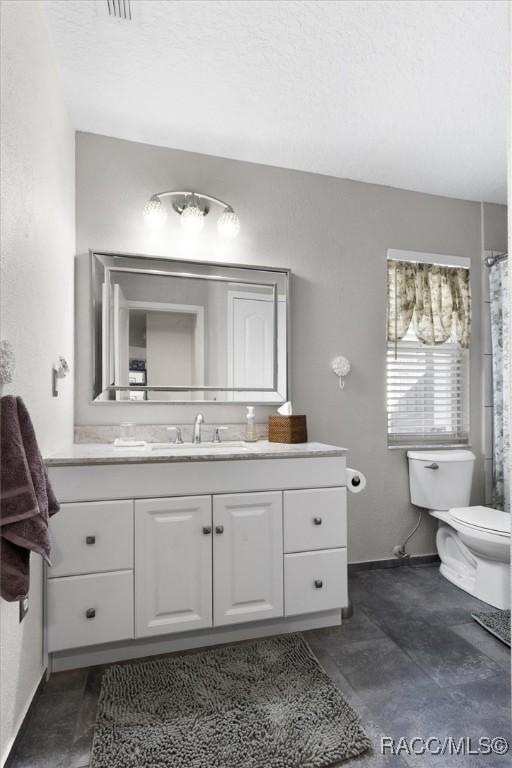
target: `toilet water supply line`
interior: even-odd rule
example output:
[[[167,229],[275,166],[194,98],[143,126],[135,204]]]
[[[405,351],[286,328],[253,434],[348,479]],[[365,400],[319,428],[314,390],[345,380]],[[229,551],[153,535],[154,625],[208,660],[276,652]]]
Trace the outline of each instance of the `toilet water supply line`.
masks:
[[[407,543],[416,532],[421,524],[423,512],[423,508],[420,508],[418,520],[415,526],[402,542],[397,545],[393,548],[393,555],[400,559],[406,559],[410,557],[410,554],[406,551],[405,547]]]

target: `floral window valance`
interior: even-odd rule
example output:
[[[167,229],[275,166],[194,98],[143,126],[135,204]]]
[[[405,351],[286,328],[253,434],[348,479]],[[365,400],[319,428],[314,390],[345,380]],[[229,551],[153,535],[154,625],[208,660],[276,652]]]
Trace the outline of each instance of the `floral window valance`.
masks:
[[[397,342],[405,336],[412,322],[415,334],[420,341],[427,345],[441,344],[454,337],[462,348],[468,348],[470,343],[471,305],[470,278],[468,269],[444,266],[435,264],[388,260],[388,341]]]

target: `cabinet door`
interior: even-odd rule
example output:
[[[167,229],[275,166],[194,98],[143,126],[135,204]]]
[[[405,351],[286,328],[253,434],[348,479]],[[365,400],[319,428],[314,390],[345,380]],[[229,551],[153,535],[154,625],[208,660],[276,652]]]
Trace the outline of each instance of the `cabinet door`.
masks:
[[[214,496],[213,506],[214,540],[214,625],[218,626],[265,619],[283,615],[283,548],[282,525],[282,492],[263,492],[258,493],[235,494]]]
[[[135,624],[137,637],[192,630],[212,626],[212,547],[211,524],[211,496],[143,500],[135,501]]]

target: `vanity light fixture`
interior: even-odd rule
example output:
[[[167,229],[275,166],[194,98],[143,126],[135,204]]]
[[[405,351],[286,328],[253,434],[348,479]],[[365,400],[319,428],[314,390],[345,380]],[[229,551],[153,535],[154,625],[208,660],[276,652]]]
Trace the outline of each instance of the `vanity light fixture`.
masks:
[[[195,200],[195,195],[192,195],[192,199],[183,207],[181,211],[177,210],[177,208],[173,206],[174,210],[181,215],[181,225],[185,231],[191,234],[198,234],[203,229],[204,223],[204,217],[208,214],[208,209],[200,207],[199,202]]]
[[[223,210],[217,223],[217,228],[220,235],[227,238],[233,238],[237,236],[240,230],[240,218],[230,205],[215,197],[191,191],[165,191],[152,195],[144,207],[143,214],[145,220],[150,226],[159,227],[166,222],[167,214],[161,198],[170,197],[173,210],[180,216],[183,228],[190,234],[198,234],[204,226],[204,220],[210,211],[210,203],[220,206]]]
[[[217,225],[218,233],[225,237],[233,238],[238,235],[240,228],[240,219],[237,213],[235,213],[232,208],[227,208],[222,214],[218,220]]]
[[[167,218],[167,213],[160,199],[156,196],[152,196],[143,208],[143,216],[146,223],[153,228],[158,228],[164,225]]]

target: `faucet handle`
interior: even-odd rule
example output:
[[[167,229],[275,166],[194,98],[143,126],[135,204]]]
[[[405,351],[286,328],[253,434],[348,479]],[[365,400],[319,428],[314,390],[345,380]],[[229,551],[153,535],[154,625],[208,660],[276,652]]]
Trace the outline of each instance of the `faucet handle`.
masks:
[[[220,432],[225,431],[229,428],[226,426],[216,426],[214,429],[213,435],[212,442],[213,443],[217,444],[222,442],[220,434]]]
[[[176,432],[175,444],[183,444],[184,442],[182,436],[181,427],[175,426],[168,426],[166,430],[170,431],[172,430]]]

